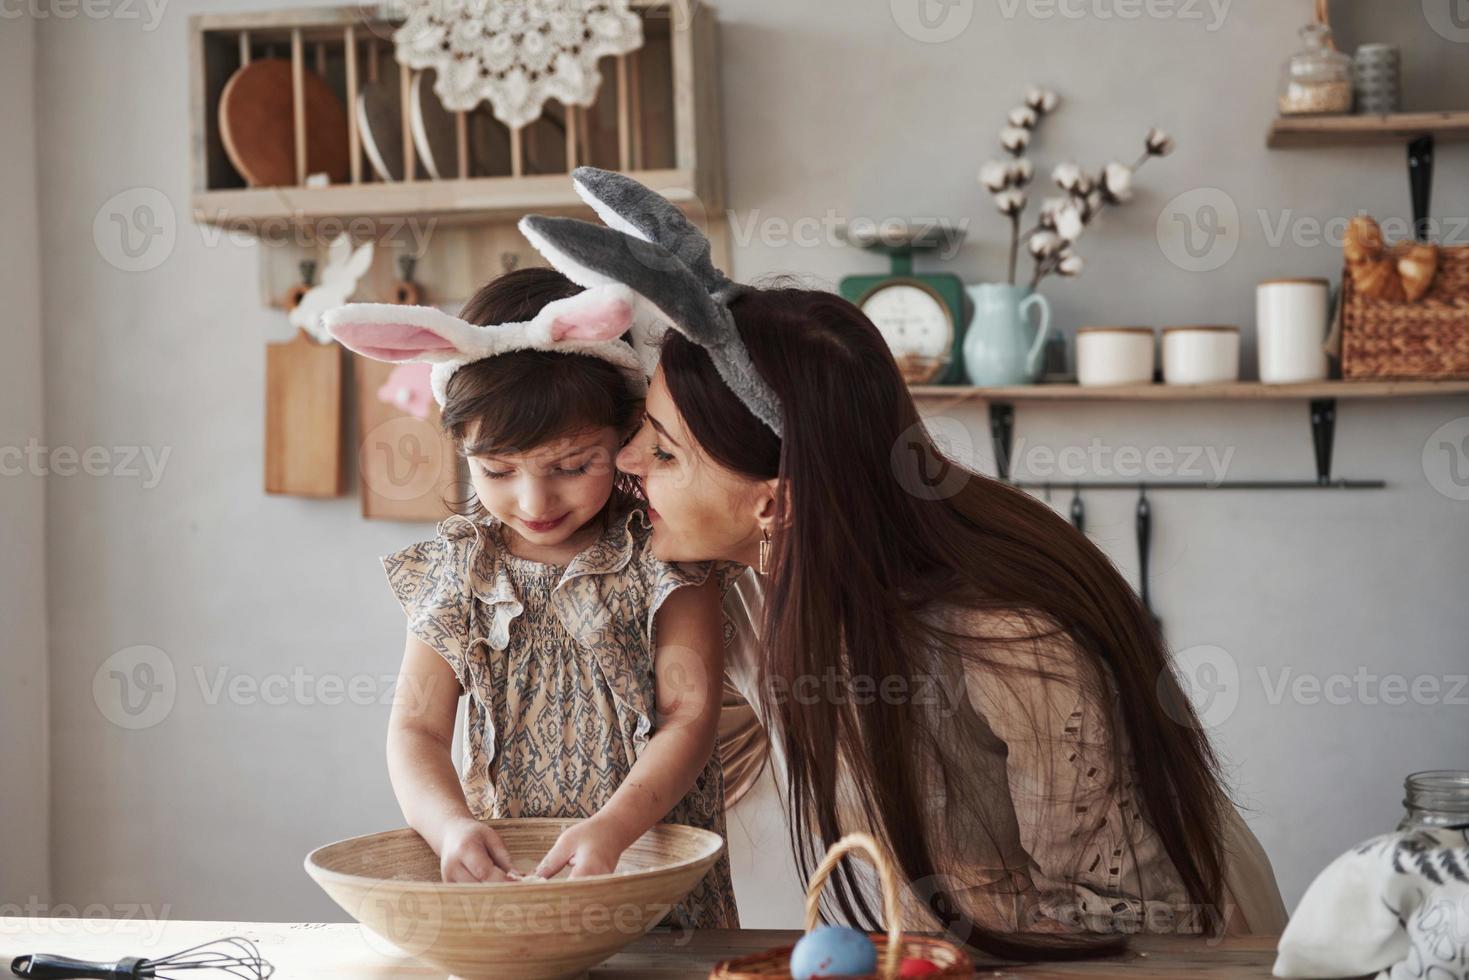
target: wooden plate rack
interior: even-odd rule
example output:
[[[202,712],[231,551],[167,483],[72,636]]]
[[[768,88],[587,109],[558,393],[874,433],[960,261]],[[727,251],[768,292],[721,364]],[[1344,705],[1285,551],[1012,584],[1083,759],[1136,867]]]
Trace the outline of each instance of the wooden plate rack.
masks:
[[[432,222],[432,247],[414,252],[430,303],[463,299],[505,264],[538,262],[513,226],[527,212],[593,217],[565,176],[576,165],[587,164],[626,172],[673,200],[710,234],[717,263],[728,261],[717,79],[717,22],[710,6],[678,0],[630,0],[644,24],[644,47],[627,55],[604,58],[598,67],[603,79],[596,103],[585,108],[548,102],[540,119],[514,132],[495,119],[486,103],[471,112],[454,113],[453,158],[437,161],[441,179],[432,179],[415,149],[410,111],[414,72],[395,60],[392,33],[401,23],[389,5],[366,2],[343,6],[197,15],[190,18],[192,206],[196,223],[265,240],[291,240],[312,246],[316,232],[325,240],[347,227],[358,237],[375,228],[381,242],[396,234],[410,250],[424,243],[421,226],[402,233],[404,222]],[[294,85],[294,179],[287,185],[250,187],[232,165],[220,133],[219,102],[226,83],[242,66],[267,56],[291,61]],[[325,79],[346,110],[351,171],[345,183],[308,187],[303,79],[308,71]],[[355,106],[357,95],[370,81],[396,78],[401,95],[401,180],[381,181],[367,156]],[[299,249],[261,249],[262,298],[272,305],[298,280]],[[361,296],[390,292],[396,276],[389,248],[379,247],[384,257],[364,281]],[[489,144],[509,146],[503,158],[488,164],[473,148]]]

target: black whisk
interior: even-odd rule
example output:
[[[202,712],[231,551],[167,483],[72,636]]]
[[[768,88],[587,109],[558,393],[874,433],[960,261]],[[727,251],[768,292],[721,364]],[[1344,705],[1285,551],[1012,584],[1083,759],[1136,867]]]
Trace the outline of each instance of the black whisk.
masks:
[[[45,980],[146,980],[150,978],[169,980],[181,971],[216,970],[243,980],[265,980],[274,974],[274,966],[262,958],[254,943],[242,937],[227,937],[201,944],[158,959],[128,957],[112,962],[95,962],[48,954],[23,955],[12,960],[11,971],[17,977]]]

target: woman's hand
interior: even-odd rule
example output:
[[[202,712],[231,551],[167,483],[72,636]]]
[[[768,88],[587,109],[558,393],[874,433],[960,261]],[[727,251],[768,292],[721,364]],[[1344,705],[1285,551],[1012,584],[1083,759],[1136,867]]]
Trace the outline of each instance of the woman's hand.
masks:
[[[502,839],[493,829],[473,818],[463,818],[450,821],[444,827],[440,857],[443,882],[502,882],[516,880],[520,877],[514,870],[512,861]]]
[[[615,872],[619,857],[629,844],[625,830],[603,814],[583,820],[563,831],[552,848],[536,868],[535,875],[546,878],[553,877],[569,865],[572,879]]]

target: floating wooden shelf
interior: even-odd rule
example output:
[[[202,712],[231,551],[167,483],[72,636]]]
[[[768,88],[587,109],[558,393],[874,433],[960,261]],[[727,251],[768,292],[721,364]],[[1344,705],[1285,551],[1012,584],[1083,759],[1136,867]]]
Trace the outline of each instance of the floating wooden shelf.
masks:
[[[1375,144],[1397,144],[1428,136],[1443,140],[1469,140],[1469,111],[1402,113],[1383,115],[1348,115],[1280,117],[1271,124],[1266,145],[1271,148],[1291,148]]]
[[[1075,384],[1046,384],[998,387],[916,386],[911,389],[915,397],[922,400],[939,399],[997,401],[1171,401],[1325,399],[1374,399],[1404,397],[1424,397],[1469,394],[1469,380],[1455,381],[1327,381],[1297,384],[1269,384],[1253,381],[1211,385],[1168,385],[1160,383],[1110,387],[1085,387]]]

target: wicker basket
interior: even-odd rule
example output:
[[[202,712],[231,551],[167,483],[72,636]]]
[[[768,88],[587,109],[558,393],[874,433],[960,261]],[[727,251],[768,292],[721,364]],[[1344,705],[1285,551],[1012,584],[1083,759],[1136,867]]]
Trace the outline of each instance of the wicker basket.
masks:
[[[904,957],[927,959],[940,968],[928,977],[972,977],[975,968],[969,956],[962,948],[944,940],[926,937],[904,937],[899,929],[898,888],[895,870],[874,840],[866,834],[848,834],[832,846],[811,878],[806,897],[806,931],[810,932],[819,922],[819,898],[825,882],[844,856],[854,850],[865,851],[877,870],[883,897],[884,917],[889,926],[887,935],[870,934],[879,958],[879,972],[867,980],[891,980],[896,977]],[[710,980],[790,980],[789,966],[793,945],[720,962],[710,974]]]
[[[1415,303],[1367,297],[1355,290],[1350,272],[1344,273],[1341,297],[1342,319],[1342,374],[1345,379],[1469,379],[1469,246],[1440,247],[1438,272],[1426,295]]]

